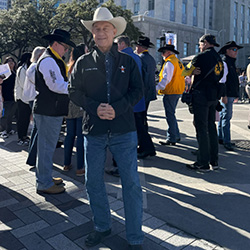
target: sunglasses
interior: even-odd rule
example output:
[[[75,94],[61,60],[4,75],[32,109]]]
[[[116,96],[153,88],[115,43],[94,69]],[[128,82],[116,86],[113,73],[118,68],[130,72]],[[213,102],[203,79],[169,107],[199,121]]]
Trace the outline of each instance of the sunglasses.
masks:
[[[233,49],[229,49],[235,52],[239,51],[238,50],[237,48],[231,48]]]
[[[64,47],[65,51],[69,50],[69,46],[60,42],[57,42]]]

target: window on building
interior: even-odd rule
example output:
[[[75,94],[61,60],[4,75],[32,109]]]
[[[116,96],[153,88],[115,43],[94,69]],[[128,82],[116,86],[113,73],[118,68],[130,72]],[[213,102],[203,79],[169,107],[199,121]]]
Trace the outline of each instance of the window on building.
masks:
[[[148,0],[148,13],[149,11],[148,16],[154,17],[155,2],[155,0]]]
[[[241,5],[241,17],[244,17],[245,13],[245,6],[243,5]]]
[[[159,38],[157,38],[156,43],[156,49],[157,53],[156,54],[156,61],[161,63],[162,61],[162,57],[160,52],[158,52],[158,50],[161,46],[161,39]]]
[[[140,10],[140,0],[134,0],[134,14],[138,14]]]
[[[245,41],[244,42],[245,38],[245,5],[241,5],[241,34],[240,43],[244,43]]]
[[[170,21],[175,21],[175,0],[171,0],[170,5]]]
[[[187,0],[183,0],[182,5],[182,23],[185,24],[187,23]]]
[[[200,52],[199,45],[200,44],[196,44],[195,47],[195,54],[196,54]]]
[[[188,56],[188,43],[185,43],[184,41],[183,50],[183,55],[184,57]]]
[[[151,11],[149,10],[154,10],[155,8],[155,1],[153,0],[148,0],[148,10]]]
[[[238,11],[238,3],[236,1],[234,4],[234,12],[237,13]]]
[[[209,5],[209,28],[212,29],[213,29],[213,9],[214,3],[213,5],[213,0],[210,0]]]
[[[197,20],[198,6],[198,0],[194,0],[193,11],[193,26],[197,26]]]
[[[247,43],[249,43],[250,41],[249,37],[250,35],[250,17],[249,19],[250,15],[249,17],[250,12],[250,8],[248,8],[248,17],[247,30]]]
[[[234,2],[234,36],[233,34],[234,41],[238,42],[237,41],[238,25],[238,3],[236,2]]]
[[[121,5],[124,10],[127,9],[127,0],[122,0],[121,3]]]

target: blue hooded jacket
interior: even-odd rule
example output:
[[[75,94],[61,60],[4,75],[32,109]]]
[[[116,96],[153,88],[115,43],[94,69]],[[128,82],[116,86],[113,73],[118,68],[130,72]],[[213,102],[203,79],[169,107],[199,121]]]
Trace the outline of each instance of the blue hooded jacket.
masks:
[[[124,49],[123,48],[122,52],[127,54],[131,56],[134,59],[138,66],[141,76],[142,76],[142,65],[141,58],[132,51],[134,50],[130,47],[128,47]],[[144,95],[141,100],[135,105],[133,111],[136,112],[140,112],[145,111],[146,107],[145,104],[145,100]]]

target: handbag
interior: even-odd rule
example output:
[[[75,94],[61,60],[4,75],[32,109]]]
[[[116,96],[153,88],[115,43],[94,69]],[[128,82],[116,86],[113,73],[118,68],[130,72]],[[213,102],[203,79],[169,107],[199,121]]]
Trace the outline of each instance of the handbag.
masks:
[[[181,100],[182,102],[187,104],[188,106],[192,101],[192,93],[188,92],[184,92],[182,95]]]
[[[184,91],[182,95],[181,100],[182,102],[187,104],[189,106],[189,110],[191,114],[193,114],[192,99],[193,95],[193,91],[200,83],[202,81],[213,71],[216,65],[215,66],[211,68],[209,72],[204,76],[205,77],[194,84],[196,85],[191,85],[191,88],[187,90]],[[217,65],[217,62],[216,63]]]

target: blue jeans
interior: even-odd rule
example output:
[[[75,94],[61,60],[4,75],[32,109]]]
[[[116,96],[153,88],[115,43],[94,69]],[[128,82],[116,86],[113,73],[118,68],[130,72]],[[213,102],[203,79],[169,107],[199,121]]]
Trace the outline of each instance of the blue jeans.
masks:
[[[83,147],[83,143],[82,124],[82,117],[78,117],[80,118],[66,119],[67,129],[67,134],[65,138],[64,145],[64,165],[70,165],[71,163],[72,152],[75,140],[76,135],[77,137],[76,147],[77,151],[77,169],[83,169],[84,165],[83,162],[84,157],[83,152],[84,152]]]
[[[227,97],[228,100],[227,104],[225,104],[221,102],[221,104],[223,107],[222,111],[220,113],[220,120],[218,124],[218,136],[219,140],[223,140],[224,144],[231,143],[230,125],[230,121],[232,117],[233,111],[233,103],[235,98],[233,97]]]
[[[142,223],[142,192],[139,177],[137,170],[137,136],[136,132],[130,132],[125,134],[108,134],[96,136],[92,136],[88,135],[84,136],[84,148],[86,172],[86,187],[91,209],[93,213],[94,217],[95,230],[102,232],[111,228],[111,219],[110,210],[103,177],[106,158],[106,153],[108,146],[117,164],[121,178],[126,224],[126,233],[129,244],[133,245],[138,244],[142,244],[144,235],[141,229]]]
[[[168,124],[167,137],[166,139],[171,142],[175,142],[180,139],[180,135],[178,126],[177,121],[175,115],[176,108],[180,95],[175,94],[173,95],[164,95],[163,100],[163,102],[165,110],[166,119]]]
[[[63,119],[63,117],[46,116],[37,114],[33,114],[35,119],[37,127],[37,155],[36,168],[36,172],[37,190],[44,190],[49,188],[54,185],[52,179],[53,157],[56,147],[60,132]]]
[[[28,157],[26,163],[27,164],[31,166],[35,166],[36,165],[37,151],[37,128],[35,119],[33,117],[34,123],[34,125],[31,132],[29,145],[28,152]]]

